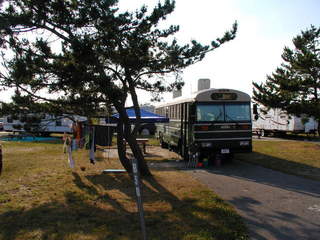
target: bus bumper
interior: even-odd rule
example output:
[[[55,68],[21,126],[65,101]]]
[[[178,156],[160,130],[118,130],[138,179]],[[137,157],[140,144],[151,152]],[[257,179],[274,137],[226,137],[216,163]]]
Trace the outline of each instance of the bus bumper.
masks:
[[[252,152],[252,140],[233,140],[227,141],[222,141],[202,142],[197,142],[198,148],[198,152],[205,155],[212,155],[212,153],[216,154],[243,153],[247,153]]]

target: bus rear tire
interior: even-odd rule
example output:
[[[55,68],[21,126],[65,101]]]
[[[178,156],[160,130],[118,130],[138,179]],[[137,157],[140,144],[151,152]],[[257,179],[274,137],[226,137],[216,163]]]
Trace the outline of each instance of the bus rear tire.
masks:
[[[166,142],[165,143],[161,137],[160,140],[160,144],[161,148],[167,149],[168,148],[168,144]]]
[[[233,153],[229,153],[229,154],[224,155],[223,161],[226,163],[232,163],[234,159],[234,154]]]

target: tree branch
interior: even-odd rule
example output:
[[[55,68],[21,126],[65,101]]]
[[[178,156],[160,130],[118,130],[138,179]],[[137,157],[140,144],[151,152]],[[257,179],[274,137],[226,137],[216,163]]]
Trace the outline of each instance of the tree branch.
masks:
[[[44,100],[44,101],[57,103],[59,102],[58,100],[43,98],[45,97],[41,97],[33,93],[20,85],[19,84],[15,84],[16,88],[17,87],[31,96],[39,100]]]

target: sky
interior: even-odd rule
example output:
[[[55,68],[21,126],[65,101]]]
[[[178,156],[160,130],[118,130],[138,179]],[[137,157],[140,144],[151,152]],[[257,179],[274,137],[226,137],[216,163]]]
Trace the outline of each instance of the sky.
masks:
[[[176,0],[176,10],[167,18],[166,22],[179,25],[181,29],[175,37],[184,44],[193,39],[208,45],[212,40],[222,36],[225,31],[231,28],[232,24],[236,21],[238,22],[238,33],[234,40],[223,45],[214,51],[208,54],[204,60],[184,70],[183,77],[185,84],[182,93],[184,97],[197,90],[197,81],[201,78],[210,78],[212,88],[230,88],[240,90],[252,95],[252,81],[259,82],[265,81],[267,74],[271,74],[282,62],[281,56],[284,46],[292,47],[292,38],[312,25],[320,27],[320,1],[316,0],[228,0],[221,1],[215,0],[200,0],[194,1]],[[159,1],[157,0],[120,0],[120,8],[134,9],[139,5],[145,4],[151,7]],[[151,99],[147,96],[140,98],[140,102],[147,102]],[[166,100],[172,98],[172,94],[168,94],[164,96]]]
[[[282,62],[281,57],[284,46],[292,47],[292,38],[299,34],[302,30],[309,28],[311,24],[320,27],[320,0],[314,0],[218,0],[200,0],[194,1],[176,0],[176,10],[166,19],[165,24],[180,25],[180,30],[175,36],[180,43],[187,43],[194,39],[204,44],[208,44],[217,37],[221,37],[226,30],[231,29],[233,22],[238,21],[238,32],[236,38],[207,55],[204,60],[184,70],[182,77],[185,83],[182,93],[185,97],[197,90],[197,81],[201,78],[210,78],[212,88],[230,88],[240,90],[252,95],[252,81],[259,82],[265,81],[267,74],[271,74]],[[119,0],[119,8],[125,10],[134,10],[140,8],[144,3],[151,9],[160,0]],[[141,104],[150,102],[150,96],[146,94],[139,94]],[[10,93],[0,92],[0,101],[8,101]],[[168,101],[173,94],[169,93],[163,96]]]

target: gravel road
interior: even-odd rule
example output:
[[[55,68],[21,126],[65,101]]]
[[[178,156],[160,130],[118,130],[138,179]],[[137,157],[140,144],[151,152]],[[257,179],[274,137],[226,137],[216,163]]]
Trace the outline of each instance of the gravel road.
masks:
[[[219,168],[207,170],[188,170],[188,172],[197,179],[205,184],[221,197],[232,204],[243,217],[250,231],[251,240],[320,240],[320,182],[289,175],[268,169],[262,167],[236,161],[235,164],[225,165]]]

